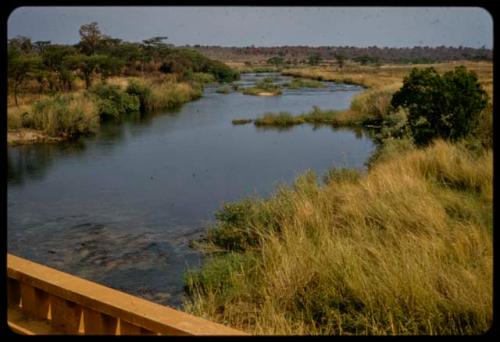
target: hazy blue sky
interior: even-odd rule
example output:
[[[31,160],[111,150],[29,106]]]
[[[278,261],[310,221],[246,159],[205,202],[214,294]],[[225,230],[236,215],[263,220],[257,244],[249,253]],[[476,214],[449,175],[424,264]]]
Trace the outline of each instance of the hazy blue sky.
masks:
[[[8,38],[20,35],[31,37],[33,41],[40,40],[50,40],[54,43],[75,43],[79,41],[78,29],[81,25],[94,21],[98,22],[103,33],[127,41],[139,41],[155,36],[168,36],[168,42],[178,45],[191,44],[233,46],[272,46],[287,45],[380,46],[396,47],[415,46],[440,46],[493,47],[493,22],[488,12],[481,8],[451,7],[256,7],[188,7],[20,7],[10,15],[8,22]]]

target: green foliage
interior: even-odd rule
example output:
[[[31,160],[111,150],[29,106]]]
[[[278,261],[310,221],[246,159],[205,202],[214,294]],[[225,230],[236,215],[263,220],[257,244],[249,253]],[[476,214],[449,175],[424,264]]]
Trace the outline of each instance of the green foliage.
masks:
[[[16,105],[17,105],[17,97],[19,89],[23,82],[25,82],[35,70],[39,68],[41,61],[38,57],[34,57],[18,55],[14,53],[10,53],[8,56],[8,75],[13,82],[14,93]]]
[[[78,72],[85,81],[87,89],[91,86],[93,73],[101,73],[101,79],[104,80],[111,75],[118,74],[123,66],[123,62],[117,58],[106,55],[93,55],[89,56],[83,55],[75,55],[67,58],[66,63],[70,69]]]
[[[245,250],[250,246],[255,246],[258,242],[258,236],[248,225],[251,219],[252,211],[252,203],[249,199],[238,202],[224,204],[223,208],[215,213],[217,221],[217,225],[208,231],[207,237],[210,242],[218,246],[227,250],[240,251]]]
[[[398,107],[397,111],[393,111],[386,115],[384,120],[382,123],[382,127],[379,134],[381,139],[394,138],[410,137],[411,133],[408,126],[408,114],[407,110],[401,107]]]
[[[65,136],[72,137],[96,132],[99,125],[99,118],[95,104],[88,97],[79,95],[56,95],[56,96],[43,99],[38,101],[33,104],[31,112],[25,112],[22,117],[23,121],[23,127],[32,128],[43,131],[53,136]]]
[[[339,68],[343,68],[346,57],[342,54],[336,53],[334,56],[334,57],[336,60],[339,67]]]
[[[292,89],[305,88],[323,88],[326,86],[322,82],[315,80],[300,78],[295,78],[289,83],[284,84],[284,87],[285,86]]]
[[[438,74],[434,68],[418,69],[413,69],[409,75],[405,77],[402,88],[394,94],[391,103],[394,108],[401,106],[408,109],[408,123],[417,144],[426,144],[435,138],[441,137],[445,139],[456,140],[464,137],[472,131],[477,120],[477,116],[486,108],[488,101],[488,96],[479,83],[476,74],[468,71],[463,65],[442,75]]]
[[[223,94],[229,94],[231,92],[231,88],[228,86],[222,86],[216,89],[217,94],[218,93]]]
[[[277,67],[282,65],[284,64],[284,60],[283,57],[275,56],[276,57],[272,57],[267,60],[267,63],[270,64],[277,66]]]
[[[93,22],[88,24],[80,26],[79,32],[81,39],[79,44],[82,52],[87,55],[93,55],[98,47],[99,43],[103,37],[99,28],[97,22]]]
[[[216,80],[220,82],[230,82],[239,79],[239,74],[220,61],[212,60],[193,50],[187,49],[171,49],[166,56],[162,58],[162,63],[159,70],[165,73],[175,73],[185,75],[190,72],[197,73],[201,72],[213,75]]]
[[[149,110],[152,97],[152,90],[148,85],[133,80],[129,82],[129,83],[126,89],[126,93],[138,98],[140,106],[140,112],[143,113]]]
[[[320,54],[316,53],[312,54],[308,57],[308,64],[311,65],[318,65],[322,60],[322,58]]]
[[[380,63],[379,62],[379,58],[367,55],[361,55],[363,56],[354,57],[353,60],[363,65],[374,64]]]
[[[140,103],[139,98],[124,91],[118,86],[114,85],[96,84],[89,89],[90,93],[96,96],[96,102],[99,110],[99,114],[102,119],[106,119],[110,118],[119,119],[122,115],[139,111],[140,107]]]
[[[234,119],[236,120],[232,120],[232,124],[235,125],[242,125],[250,123],[254,120],[251,119]]]
[[[203,84],[207,84],[216,82],[216,81],[215,77],[212,74],[203,72],[193,72],[190,77],[189,80],[197,83]]]
[[[303,118],[294,116],[287,112],[271,113],[269,112],[264,114],[260,117],[255,120],[254,123],[255,126],[282,126],[282,127],[295,125],[300,124],[305,122]]]

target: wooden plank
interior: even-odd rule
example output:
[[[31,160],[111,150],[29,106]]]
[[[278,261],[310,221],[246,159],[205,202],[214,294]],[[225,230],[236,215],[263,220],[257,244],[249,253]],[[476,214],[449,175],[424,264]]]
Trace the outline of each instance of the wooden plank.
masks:
[[[141,327],[139,327],[128,322],[123,320],[120,320],[120,335],[141,335]]]
[[[7,259],[7,272],[9,277],[41,289],[50,294],[70,301],[102,313],[125,320],[144,329],[167,335],[249,335],[241,331],[164,306],[85,280],[27,260],[8,254]]]
[[[39,289],[35,288],[35,314],[37,318],[44,319],[44,320],[49,318],[49,303],[50,305],[49,297],[48,293],[45,292]]]
[[[83,308],[84,334],[89,335],[116,335],[117,331],[117,327],[118,319],[91,309]]]
[[[32,286],[28,284],[21,283],[20,285],[21,299],[21,303],[22,311],[26,314],[31,316],[36,317],[36,311],[35,292],[35,288]]]
[[[45,320],[36,319],[31,317],[26,316],[19,308],[9,308],[7,314],[7,322],[10,329],[14,332],[19,334],[28,335],[55,335],[64,334],[64,332],[56,329],[51,325],[49,321]]]
[[[82,309],[80,305],[71,302],[59,297],[51,295],[50,297],[51,309],[51,319],[52,325],[58,329],[62,330],[69,334],[78,334],[80,329],[80,324]]]
[[[8,278],[7,281],[7,293],[8,291],[7,301],[8,307],[19,308],[20,306],[21,297],[20,288],[20,283],[16,279]]]

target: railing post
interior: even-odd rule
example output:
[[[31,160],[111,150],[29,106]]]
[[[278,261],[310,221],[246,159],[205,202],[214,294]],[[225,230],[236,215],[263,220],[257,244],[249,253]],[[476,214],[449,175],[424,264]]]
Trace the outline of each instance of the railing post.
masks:
[[[20,284],[16,279],[8,278],[7,281],[7,286],[8,296],[7,301],[8,307],[10,307],[19,308],[21,299]]]
[[[84,332],[85,334],[98,335],[117,335],[117,327],[118,319],[114,317],[104,314],[88,308],[83,308]]]
[[[50,296],[51,310],[52,325],[63,330],[69,334],[79,334],[79,330],[82,312],[82,309],[80,305],[73,303],[61,298],[52,295]]]

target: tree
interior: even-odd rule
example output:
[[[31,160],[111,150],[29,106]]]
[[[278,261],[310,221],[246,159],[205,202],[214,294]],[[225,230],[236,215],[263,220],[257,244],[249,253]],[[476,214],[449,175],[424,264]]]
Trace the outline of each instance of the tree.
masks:
[[[71,70],[77,71],[82,79],[84,79],[87,90],[92,84],[92,75],[95,73],[100,73],[102,81],[111,75],[118,73],[123,65],[122,61],[116,58],[105,55],[95,55],[91,56],[81,55],[75,55],[66,59],[66,63]]]
[[[97,48],[100,42],[103,37],[99,28],[97,22],[92,22],[92,23],[80,26],[79,32],[81,39],[79,45],[83,53],[87,55],[91,55],[95,54]]]
[[[73,47],[61,45],[52,45],[45,47],[41,56],[43,64],[46,68],[49,71],[56,74],[59,82],[59,88],[64,89],[64,88],[71,89],[72,76],[67,65],[66,60],[68,57],[74,55],[76,51]],[[53,89],[55,85],[53,83],[55,82],[50,82],[50,88]]]
[[[13,88],[15,103],[16,107],[18,104],[18,97],[19,87],[29,78],[31,73],[35,71],[40,65],[41,60],[37,57],[29,56],[25,56],[14,53],[16,52],[12,52],[8,54],[8,77],[12,80],[13,84]]]
[[[317,65],[321,62],[322,58],[320,54],[316,53],[312,54],[311,54],[308,59],[308,63],[311,65]]]
[[[488,101],[488,96],[479,83],[476,74],[468,71],[464,66],[460,66],[440,76],[434,68],[418,69],[414,68],[408,76],[404,78],[403,87],[392,96],[391,105],[395,108],[400,106],[408,110],[408,122],[410,130],[417,144],[425,144],[437,137],[454,140],[464,137],[472,131],[481,111],[486,108]]]
[[[32,47],[33,49],[32,43],[30,38],[23,36],[20,35],[14,38],[10,39],[9,39],[8,43],[9,47],[25,54],[28,54],[32,52]]]
[[[339,67],[339,68],[343,68],[346,57],[343,54],[337,53],[334,56],[334,57],[336,60]]]
[[[269,64],[275,65],[276,67],[284,64],[284,60],[283,57],[280,57],[276,56],[268,59],[267,62]]]
[[[46,47],[50,45],[51,43],[51,41],[37,41],[33,43],[36,47],[39,53],[43,53]]]

